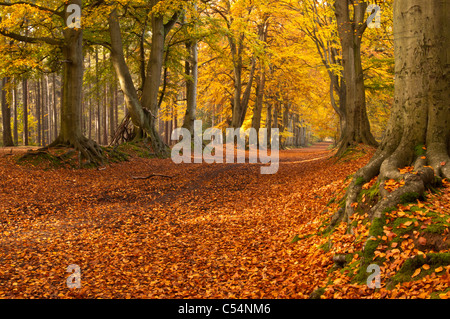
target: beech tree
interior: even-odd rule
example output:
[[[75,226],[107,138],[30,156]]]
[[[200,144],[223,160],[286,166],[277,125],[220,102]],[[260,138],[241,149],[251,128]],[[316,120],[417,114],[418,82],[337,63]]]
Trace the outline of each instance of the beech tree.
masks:
[[[361,142],[368,145],[377,146],[378,144],[372,135],[366,109],[364,78],[361,57],[361,45],[362,37],[367,27],[365,16],[368,5],[366,1],[354,0],[335,0],[335,10],[338,32],[341,44],[341,49],[343,72],[343,77],[345,84],[345,127],[341,139],[337,155],[341,155],[350,145]]]
[[[111,57],[120,85],[125,97],[125,101],[133,124],[141,130],[149,139],[155,152],[158,156],[165,157],[170,156],[170,149],[162,140],[155,127],[156,121],[156,116],[159,106],[158,100],[165,48],[165,42],[167,35],[176,23],[180,14],[180,10],[175,10],[168,21],[165,21],[165,15],[157,10],[151,14],[152,37],[150,57],[148,61],[144,80],[142,98],[138,97],[137,91],[134,85],[131,74],[124,57],[121,30],[118,17],[118,9],[114,8],[111,12],[108,18],[110,36],[111,40]],[[150,3],[150,9],[154,8],[160,1],[155,0]]]
[[[387,208],[394,207],[405,196],[420,197],[428,186],[440,178],[450,178],[450,81],[449,77],[450,71],[450,12],[448,2],[443,0],[395,0],[394,5],[395,83],[395,99],[391,115],[381,144],[368,164],[356,173],[347,191],[345,207],[340,210],[332,217],[331,225],[335,224],[343,218],[347,222],[354,212],[354,204],[364,184],[378,175],[380,201],[369,211],[372,219],[381,217]],[[389,179],[404,180],[405,185],[389,194],[384,188],[385,182]],[[414,172],[402,174],[398,169],[407,166],[413,166]]]
[[[10,100],[8,97],[8,89],[7,85],[9,84],[11,79],[6,77],[7,78],[3,78],[2,83],[1,105],[3,125],[3,146],[14,146],[12,135],[11,126],[11,113]]]
[[[18,41],[29,43],[44,43],[48,45],[56,47],[61,52],[63,68],[63,79],[61,113],[61,126],[58,137],[48,146],[51,147],[61,145],[72,147],[81,152],[82,156],[90,162],[100,162],[102,159],[102,151],[97,143],[84,137],[81,130],[81,118],[83,71],[83,30],[76,28],[68,28],[66,23],[73,11],[67,9],[69,5],[76,5],[82,8],[82,0],[72,0],[65,3],[58,9],[53,9],[49,7],[45,7],[32,1],[27,2],[25,1],[14,3],[0,3],[1,6],[15,6],[25,5],[41,12],[42,14],[49,15],[60,28],[59,37],[46,34],[38,34],[23,35],[20,33],[4,28],[0,29],[0,34]]]

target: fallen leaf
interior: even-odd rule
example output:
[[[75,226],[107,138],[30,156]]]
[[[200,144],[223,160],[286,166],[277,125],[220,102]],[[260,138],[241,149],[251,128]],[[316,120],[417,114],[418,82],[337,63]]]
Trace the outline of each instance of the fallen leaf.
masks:
[[[421,270],[421,268],[418,268],[418,270],[417,268],[411,277],[412,278],[413,278],[420,274]]]
[[[441,266],[435,269],[436,274],[437,273],[443,271],[443,267]]]
[[[419,237],[418,241],[420,245],[426,245],[427,241],[426,238],[422,237]]]

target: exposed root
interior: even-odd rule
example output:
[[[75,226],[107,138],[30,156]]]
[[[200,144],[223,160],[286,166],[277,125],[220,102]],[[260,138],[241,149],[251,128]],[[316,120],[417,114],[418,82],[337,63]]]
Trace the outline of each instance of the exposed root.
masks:
[[[371,219],[380,218],[387,208],[395,207],[403,201],[411,201],[415,197],[417,198],[425,193],[427,185],[431,185],[434,179],[434,174],[433,170],[429,167],[425,167],[415,174],[407,173],[404,178],[405,184],[404,186],[399,188],[391,193],[380,201],[370,210],[369,215]]]
[[[401,174],[399,170],[408,164],[406,161],[410,161],[414,156],[414,151],[401,150],[401,147],[394,150],[387,148],[379,148],[376,153],[368,164],[355,173],[346,193],[345,206],[337,211],[331,218],[329,227],[333,227],[338,223],[342,221],[348,223],[355,211],[354,207],[360,193],[363,185],[378,175],[380,201],[370,210],[369,215],[372,219],[381,217],[385,210],[392,207],[396,207],[400,203],[413,196],[422,197],[428,186],[434,183],[436,176],[444,178],[449,178],[449,171],[450,161],[444,145],[437,145],[427,148],[427,156],[418,156],[413,162],[415,173]],[[390,179],[399,180],[404,180],[404,186],[390,193],[385,188],[385,182]]]
[[[79,165],[81,168],[83,159],[86,161],[85,164],[93,164],[97,166],[100,166],[104,164],[104,159],[103,148],[94,141],[82,136],[83,137],[74,138],[68,141],[64,141],[59,137],[53,142],[47,146],[32,152],[29,152],[21,157],[21,159],[25,159],[32,156],[47,155],[51,155],[48,151],[53,148],[72,148],[79,152]],[[65,153],[54,157],[58,159],[63,161],[71,155],[73,154],[73,150],[70,150]]]
[[[103,151],[101,147],[97,143],[92,140],[83,137],[74,141],[73,142],[73,147],[80,152],[82,158],[86,159],[88,163],[92,163],[96,165],[103,165],[104,163]]]

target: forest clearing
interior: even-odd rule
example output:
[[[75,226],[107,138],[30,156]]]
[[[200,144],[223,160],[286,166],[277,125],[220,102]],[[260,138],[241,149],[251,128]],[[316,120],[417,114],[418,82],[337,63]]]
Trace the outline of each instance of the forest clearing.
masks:
[[[39,1],[0,1],[1,140],[0,145],[0,299],[238,299],[242,300],[309,299],[450,299],[450,5],[448,0],[330,0],[99,0]],[[189,308],[187,302],[178,312],[211,314],[212,308]],[[247,311],[270,311],[261,304],[254,303]]]

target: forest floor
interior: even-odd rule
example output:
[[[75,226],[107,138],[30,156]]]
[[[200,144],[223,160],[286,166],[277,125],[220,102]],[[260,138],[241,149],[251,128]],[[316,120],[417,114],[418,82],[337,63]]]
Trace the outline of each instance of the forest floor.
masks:
[[[127,162],[112,164],[103,169],[40,168],[18,164],[6,148],[0,156],[0,298],[308,298],[313,291],[322,287],[322,298],[386,298],[433,297],[436,292],[443,298],[448,295],[450,267],[425,267],[421,275],[414,273],[415,280],[400,282],[392,289],[387,289],[387,278],[392,275],[388,265],[382,265],[381,289],[369,289],[365,283],[351,282],[351,268],[336,269],[332,256],[344,252],[353,254],[349,265],[359,262],[361,255],[357,253],[369,231],[361,221],[352,235],[346,233],[343,223],[329,236],[319,234],[335,210],[352,173],[369,161],[374,149],[364,149],[338,162],[327,143],[321,143],[309,148],[281,151],[279,172],[273,175],[260,175],[260,164],[175,164],[170,160],[133,157]],[[437,205],[441,219],[449,217],[450,184],[437,197],[429,196],[429,205]],[[66,281],[69,275],[66,268],[72,264],[79,265],[81,272],[81,289],[68,289]],[[409,256],[399,256],[406,251],[400,249],[397,257],[394,247],[381,245],[377,254],[391,254],[396,268],[391,271],[397,272]],[[158,176],[147,179],[136,179],[153,173],[167,175],[173,178]],[[433,272],[425,277],[425,269]],[[410,253],[418,252],[411,247]],[[397,242],[399,248],[404,242]]]

